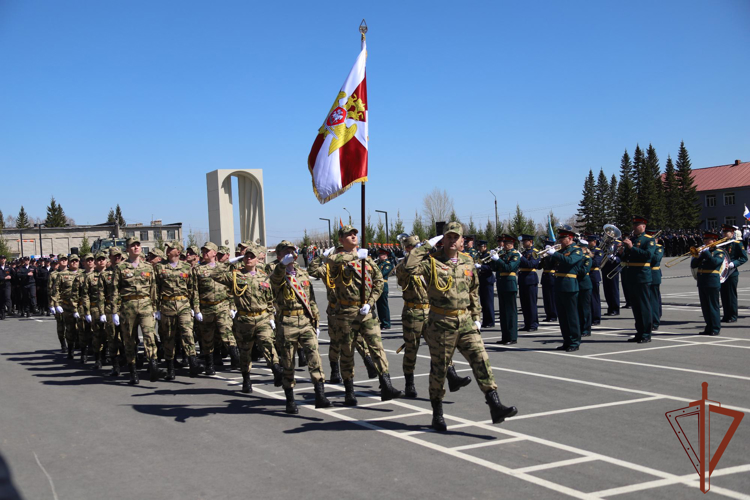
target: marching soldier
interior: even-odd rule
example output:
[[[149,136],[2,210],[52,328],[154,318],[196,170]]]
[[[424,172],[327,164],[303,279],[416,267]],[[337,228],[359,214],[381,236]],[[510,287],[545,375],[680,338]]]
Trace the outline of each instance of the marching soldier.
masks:
[[[283,338],[285,354],[282,358],[284,366],[283,386],[286,398],[286,414],[298,414],[298,409],[294,399],[293,389],[296,384],[294,373],[295,351],[299,345],[306,351],[308,362],[308,369],[314,385],[316,408],[327,408],[332,405],[325,395],[325,378],[318,350],[319,320],[319,313],[309,275],[303,268],[296,263],[297,257],[296,249],[292,244],[281,249],[280,260],[271,277],[271,283],[279,310],[278,333]]]
[[[381,330],[387,330],[391,328],[390,311],[388,301],[389,288],[388,283],[388,278],[395,266],[393,264],[389,259],[389,253],[387,249],[381,247],[378,251],[378,260],[377,264],[383,276],[384,281],[383,292],[378,299],[376,303],[377,309],[377,314],[380,321],[380,326]]]
[[[591,294],[592,296],[592,284],[589,273],[592,268],[592,256],[586,241],[584,240],[578,245],[582,252],[583,256],[582,263],[579,269],[578,276],[578,286],[579,290],[578,297],[578,311],[581,337],[587,337],[591,335],[592,315]]]
[[[475,259],[475,267],[477,271],[479,279],[479,294],[482,313],[482,323],[481,328],[495,328],[494,287],[496,280],[491,267],[484,262],[490,255],[487,249],[487,241],[479,240],[479,254],[477,259]]]
[[[703,250],[698,257],[691,258],[691,268],[698,268],[697,283],[701,307],[706,326],[701,335],[719,336],[721,328],[719,300],[720,292],[720,270],[725,258],[725,252],[723,248],[710,247]],[[707,230],[703,236],[703,243],[708,245],[717,241],[719,235]]]
[[[388,369],[388,362],[382,345],[381,334],[378,321],[372,315],[372,309],[383,290],[383,279],[379,269],[368,255],[367,249],[358,249],[358,231],[350,224],[339,229],[339,240],[343,246],[343,252],[327,256],[327,261],[330,265],[331,276],[337,276],[334,282],[338,308],[336,314],[344,338],[341,355],[341,368],[345,389],[345,406],[357,406],[357,400],[354,394],[354,358],[353,354],[356,337],[361,334],[368,346],[380,378],[381,399],[385,401],[404,396],[402,392],[397,390],[392,386]],[[366,287],[365,302],[362,302],[360,293],[363,279]]]
[[[95,259],[93,254],[89,253],[83,256],[84,269],[80,272],[82,273],[80,284],[81,288],[78,311],[81,318],[79,322],[79,344],[81,351],[81,356],[80,361],[84,366],[88,359],[88,350],[92,348],[93,336],[93,323],[86,318],[87,314],[85,306],[85,301],[88,297],[86,290],[86,281],[93,277],[98,283],[98,272],[95,277]],[[96,298],[98,302],[98,294]]]
[[[545,317],[544,322],[556,322],[558,318],[555,296],[554,286],[555,282],[555,263],[553,259],[546,256],[541,260],[540,265],[543,270],[541,281],[543,296],[543,305],[545,313]],[[556,243],[550,240],[544,240],[545,247],[550,247]]]
[[[662,276],[660,268],[660,264],[664,254],[664,247],[660,245],[658,240],[655,240],[656,244],[654,254],[651,260],[651,277],[652,277],[650,294],[652,315],[652,331],[658,330],[660,325],[660,321],[662,314],[662,303],[660,291],[660,285],[662,280]],[[648,229],[645,233],[653,238],[657,231]]]
[[[601,309],[600,284],[602,280],[600,267],[603,259],[603,251],[599,247],[600,241],[598,236],[592,234],[586,236],[591,260],[591,268],[589,275],[592,288],[591,291],[591,325],[600,325],[602,316]]]
[[[620,272],[616,273],[610,278],[610,274],[620,265],[621,260],[619,255],[617,253],[611,255],[606,264],[601,267],[601,271],[604,295],[607,305],[607,316],[619,316],[620,312]],[[620,245],[621,240],[615,240],[615,244]]]
[[[520,266],[520,253],[514,249],[514,238],[508,234],[503,234],[498,239],[502,241],[503,247],[501,254],[492,254],[492,269],[496,272],[501,332],[502,337],[499,343],[503,345],[512,345],[517,343],[517,332],[518,324],[517,303],[516,299],[518,291],[517,280],[517,272]]]
[[[122,341],[121,326],[114,323],[113,307],[112,302],[114,294],[114,272],[118,265],[122,260],[122,254],[120,249],[112,246],[109,250],[109,256],[110,266],[102,272],[101,278],[105,299],[104,311],[107,316],[106,332],[108,353],[112,365],[112,369],[108,375],[117,378],[120,374],[120,356],[124,356],[125,350]]]
[[[518,271],[518,282],[521,307],[524,320],[524,326],[522,330],[532,332],[538,330],[538,287],[539,279],[536,271],[540,263],[539,259],[534,257],[533,246],[534,236],[524,234],[520,236],[523,247],[523,251],[520,258],[520,263]]]
[[[85,321],[91,333],[90,344],[94,354],[94,370],[101,370],[104,354],[101,348],[105,345],[106,335],[105,327],[106,323],[106,316],[104,312],[105,299],[104,294],[104,286],[101,275],[106,266],[106,254],[100,252],[96,254],[93,272],[85,273],[82,288],[82,304]],[[85,364],[86,358],[82,347],[81,362]]]
[[[80,287],[82,275],[79,271],[79,258],[76,254],[72,254],[68,260],[68,269],[60,272],[57,277],[53,291],[53,301],[56,305],[56,310],[62,317],[65,327],[65,337],[68,349],[67,356],[68,359],[73,359],[73,352],[76,340],[79,335],[79,324],[80,314],[78,311],[80,296]]]
[[[581,334],[578,309],[579,275],[583,261],[583,251],[572,243],[575,233],[569,225],[565,225],[558,229],[558,236],[557,240],[561,247],[560,251],[555,251],[553,247],[549,248],[548,255],[555,264],[556,268],[554,289],[559,322],[564,343],[556,349],[568,352],[574,352],[579,349]]]
[[[640,216],[633,216],[633,237],[623,237],[623,244],[620,248],[622,253],[623,278],[631,304],[635,321],[636,335],[628,342],[646,343],[651,342],[651,336],[653,315],[651,305],[651,292],[650,287],[652,279],[652,274],[650,268],[656,245],[653,238],[645,234],[647,219]]]
[[[478,292],[479,284],[473,261],[469,256],[458,252],[458,245],[462,239],[463,227],[459,222],[450,222],[444,226],[443,236],[434,237],[426,244],[412,250],[406,258],[405,270],[412,275],[423,277],[429,285],[427,291],[430,309],[424,335],[430,350],[431,362],[429,381],[430,400],[433,410],[432,428],[439,432],[445,432],[447,428],[443,415],[442,404],[446,374],[456,347],[470,364],[474,374],[489,406],[493,423],[499,423],[517,414],[517,408],[502,405],[496,391],[497,387],[480,333],[480,310]],[[442,239],[443,248],[430,255],[430,251]]]
[[[727,255],[730,261],[728,265],[730,274],[721,286],[720,290],[721,294],[721,301],[723,305],[723,316],[720,322],[732,323],[736,322],[738,317],[738,299],[737,292],[739,273],[737,268],[745,263],[748,259],[748,255],[741,242],[734,241],[723,247],[725,255]],[[724,224],[722,227],[723,236],[731,239],[735,239],[735,234],[736,226]]]

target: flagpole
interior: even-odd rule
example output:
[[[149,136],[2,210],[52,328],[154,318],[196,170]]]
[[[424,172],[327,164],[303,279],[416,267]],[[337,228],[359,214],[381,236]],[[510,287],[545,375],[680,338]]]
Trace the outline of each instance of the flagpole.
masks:
[[[361,248],[366,249],[367,238],[366,229],[366,222],[365,218],[366,208],[365,181],[361,181],[361,225],[362,239]],[[362,266],[361,277],[362,277],[360,295],[360,301],[364,306],[366,299],[366,261],[364,261]],[[359,30],[361,34],[361,43],[364,44],[368,29],[364,18],[359,26]]]

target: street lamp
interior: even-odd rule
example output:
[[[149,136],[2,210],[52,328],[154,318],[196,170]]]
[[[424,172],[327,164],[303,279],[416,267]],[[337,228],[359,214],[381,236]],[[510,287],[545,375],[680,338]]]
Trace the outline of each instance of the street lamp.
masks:
[[[495,213],[496,222],[495,227],[495,236],[497,237],[499,221],[498,223],[497,199],[495,194],[490,190],[488,191],[492,194],[495,199],[494,203]]]
[[[349,225],[352,225],[352,217],[350,212],[344,207],[343,209],[349,214]]]
[[[388,221],[388,215],[386,211],[378,210],[374,210],[377,212],[385,214],[385,222],[386,238],[386,242],[390,242],[389,238]]]
[[[327,221],[328,223],[328,235],[329,237],[328,244],[329,248],[332,244],[331,227],[331,221],[330,219],[322,218],[318,218],[321,220]]]
[[[34,226],[39,228],[39,254],[41,255],[43,254],[42,243],[42,227],[46,227],[44,223],[39,223]]]

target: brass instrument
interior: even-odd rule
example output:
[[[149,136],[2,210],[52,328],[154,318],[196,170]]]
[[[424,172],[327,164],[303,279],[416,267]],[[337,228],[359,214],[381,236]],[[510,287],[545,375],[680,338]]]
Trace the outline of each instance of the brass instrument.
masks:
[[[616,266],[606,277],[607,279],[611,279],[622,271],[623,267],[622,262]],[[662,231],[663,230],[660,230],[651,237],[655,239],[661,235]],[[635,237],[634,233],[632,233],[626,238],[632,241]],[[599,267],[603,267],[602,263]],[[619,248],[624,248],[623,246]]]
[[[555,249],[553,250],[558,251],[562,249],[561,244],[556,244],[552,246],[538,251],[535,257],[536,259],[540,259],[546,257],[549,252],[550,248]]]
[[[669,268],[689,258],[698,258],[703,251],[710,248],[717,248],[728,244],[736,240],[727,238],[723,238],[715,241],[713,243],[701,246],[697,248],[693,246],[690,248],[688,252],[680,256],[674,258],[665,264],[665,267]]]
[[[621,239],[622,235],[621,231],[614,225],[610,224],[606,224],[603,226],[604,238],[602,243],[602,247],[606,253],[599,267],[603,268],[607,263],[610,258],[612,258],[617,251],[617,240]]]
[[[405,239],[409,237],[410,235],[406,233],[401,233],[396,237],[401,247],[402,251],[406,252],[404,243]]]
[[[499,248],[501,247],[497,247],[497,248],[490,250],[489,254],[486,256],[478,260],[478,263],[486,264],[490,262],[492,260],[492,256],[495,255],[501,256],[500,255],[505,251]]]

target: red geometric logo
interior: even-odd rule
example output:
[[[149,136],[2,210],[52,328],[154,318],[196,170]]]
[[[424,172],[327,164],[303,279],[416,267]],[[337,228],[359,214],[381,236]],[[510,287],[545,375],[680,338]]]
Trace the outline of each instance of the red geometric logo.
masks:
[[[700,478],[700,490],[705,494],[710,490],[710,477],[732,438],[744,416],[743,412],[720,407],[721,403],[707,399],[708,382],[702,382],[702,400],[692,402],[686,407],[671,411],[665,414],[669,422]],[[731,417],[733,421],[713,456],[709,457],[711,448],[710,441],[710,416],[712,412]],[[681,424],[680,420],[686,423],[685,418],[698,415],[699,431],[699,446],[698,450],[691,444]]]

